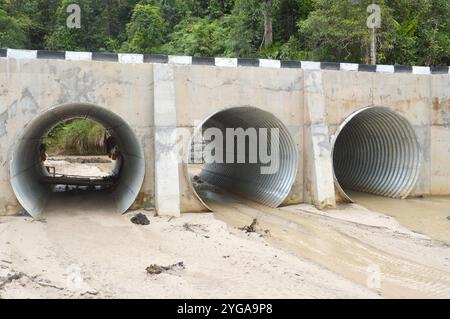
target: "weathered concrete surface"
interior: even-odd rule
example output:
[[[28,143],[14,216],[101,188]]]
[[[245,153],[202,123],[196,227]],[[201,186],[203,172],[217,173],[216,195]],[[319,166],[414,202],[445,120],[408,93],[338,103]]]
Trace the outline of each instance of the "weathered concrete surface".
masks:
[[[177,119],[176,114],[176,102],[174,76],[174,71],[172,67],[165,65],[155,65],[153,70],[154,78],[154,118],[155,140],[155,206],[159,215],[166,216],[179,216],[180,212],[180,196],[179,185],[178,162],[178,148],[176,130]]]
[[[188,151],[189,134],[200,123],[218,111],[233,107],[250,106],[270,112],[288,126],[298,149],[298,174],[291,191],[284,204],[307,202],[322,206],[332,206],[334,202],[330,151],[330,139],[340,124],[356,110],[373,105],[389,107],[406,117],[413,126],[422,150],[423,162],[418,182],[411,195],[450,194],[450,75],[359,72],[353,65],[340,65],[345,71],[318,70],[319,63],[304,64],[304,68],[279,68],[280,64],[272,61],[259,61],[261,67],[238,67],[235,59],[216,59],[219,66],[191,65],[192,57],[172,57],[167,65],[142,63],[142,56],[119,55],[118,60],[125,63],[77,60],[81,53],[71,53],[63,60],[28,59],[25,55],[15,58],[0,58],[0,210],[0,214],[17,212],[20,208],[11,189],[8,169],[12,146],[27,123],[50,107],[67,103],[89,103],[107,108],[123,118],[133,129],[140,140],[145,151],[146,171],[144,184],[134,207],[157,207],[161,214],[177,216],[181,212],[206,210],[194,192],[187,178],[185,165],[179,160],[175,163],[175,153],[183,159]],[[321,83],[322,87],[310,85]]]
[[[422,151],[422,166],[418,181],[410,196],[429,195],[442,195],[450,193],[450,166],[445,164],[450,162],[450,130],[444,119],[450,114],[449,107],[449,95],[450,75],[384,74],[378,73],[329,71],[322,71],[325,91],[325,102],[327,109],[327,122],[329,126],[331,136],[335,132],[338,126],[350,115],[357,110],[369,106],[385,106],[400,113],[412,124]]]
[[[431,130],[430,137],[431,143],[430,148],[431,186],[430,193],[437,195],[448,195],[450,192],[450,85],[449,76],[443,75],[437,75],[432,77],[431,82],[431,101],[432,105]]]
[[[153,163],[153,65],[122,64],[105,62],[68,61],[50,60],[0,59],[0,190],[0,214],[13,213],[21,210],[10,187],[8,166],[12,148],[26,124],[38,115],[53,106],[68,103],[90,103],[107,108],[122,117],[134,130],[142,144],[145,151],[145,159],[147,163]],[[154,207],[154,177],[152,165],[147,165],[144,184],[138,199],[141,207]]]
[[[177,127],[192,129],[218,111],[233,107],[252,106],[272,113],[287,126],[298,148],[299,156],[299,165],[297,177],[285,204],[298,203],[303,202],[303,120],[304,116],[303,103],[303,74],[302,70],[286,69],[271,69],[247,67],[233,68],[206,66],[175,66],[175,81],[177,108]],[[182,212],[195,211],[205,208],[195,195],[186,178],[186,174],[180,172],[180,176],[185,179],[181,182]],[[185,143],[183,153],[189,150],[189,147]]]
[[[309,150],[305,153],[305,178],[304,183],[309,191],[304,193],[308,197],[307,201],[312,203],[318,207],[322,208],[335,206],[336,200],[334,188],[333,167],[328,127],[325,114],[326,108],[324,96],[322,75],[321,71],[310,71],[306,70],[304,84],[304,103],[306,111],[304,134],[305,149]]]

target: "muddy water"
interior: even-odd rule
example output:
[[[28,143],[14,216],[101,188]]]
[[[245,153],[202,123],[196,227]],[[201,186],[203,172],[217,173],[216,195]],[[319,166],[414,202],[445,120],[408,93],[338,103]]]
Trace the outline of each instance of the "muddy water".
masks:
[[[426,235],[436,240],[442,241],[450,245],[450,210],[450,196],[439,197],[414,198],[403,200],[399,200],[362,193],[356,192],[349,192],[349,196],[357,203],[374,211],[382,213],[396,218],[404,226],[412,230]]]
[[[414,259],[406,258],[385,250],[367,240],[363,240],[362,234],[371,228],[358,225],[349,226],[341,221],[334,221],[323,216],[309,213],[296,206],[280,209],[272,209],[213,188],[208,189],[204,186],[199,191],[200,195],[214,211],[217,218],[222,220],[235,227],[248,226],[255,217],[258,221],[258,232],[265,236],[269,242],[299,256],[310,260],[350,280],[375,291],[381,296],[391,298],[450,298],[450,267],[441,268],[425,265],[420,262],[420,254]],[[411,244],[410,249],[414,255],[416,247]],[[447,260],[450,256],[450,252],[446,250]],[[374,226],[373,231],[379,231]],[[403,243],[398,248],[403,249]],[[377,284],[378,277],[381,283]]]

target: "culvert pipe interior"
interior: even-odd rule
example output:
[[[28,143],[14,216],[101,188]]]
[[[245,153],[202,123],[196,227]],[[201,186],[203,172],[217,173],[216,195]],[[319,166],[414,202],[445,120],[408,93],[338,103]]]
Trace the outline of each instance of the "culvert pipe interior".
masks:
[[[338,186],[350,200],[345,191],[349,190],[368,193],[388,197],[402,199],[406,198],[415,186],[419,173],[421,158],[420,148],[413,128],[409,121],[397,112],[385,107],[370,107],[358,111],[351,115],[339,128],[333,146],[333,162],[335,178]]]
[[[145,171],[145,164],[142,146],[130,126],[118,115],[104,108],[88,104],[68,104],[54,107],[35,117],[25,128],[13,149],[10,161],[10,181],[14,192],[22,207],[31,215],[35,217],[41,214],[51,196],[59,196],[53,192],[53,187],[40,182],[41,178],[49,175],[39,155],[39,149],[44,137],[48,131],[58,123],[74,118],[84,118],[93,120],[104,126],[115,139],[122,157],[122,161],[117,181],[110,194],[118,212],[123,213],[132,205],[139,193],[143,182]]]
[[[222,133],[223,141],[221,150],[215,149],[223,154],[222,163],[214,162],[210,163],[206,162],[199,176],[204,181],[249,199],[271,207],[279,207],[289,194],[296,177],[298,164],[298,149],[290,133],[285,125],[271,113],[252,107],[237,107],[218,112],[206,120],[202,126],[203,134],[207,128],[218,128]],[[254,129],[257,134],[257,141],[246,139],[245,146],[245,162],[240,164],[237,157],[238,151],[238,139],[234,139],[234,149],[227,148],[227,138],[226,129],[240,129],[245,130]],[[251,148],[259,154],[262,149],[260,143],[262,129],[267,129],[267,147],[264,151],[272,157],[271,164],[266,164],[267,160],[262,161],[259,155],[257,161],[251,162],[249,153]],[[226,161],[226,157],[231,151],[234,155],[234,161],[230,163]],[[271,134],[272,130],[278,132],[278,138]],[[261,173],[273,163],[272,169]],[[278,165],[273,162],[278,160]]]

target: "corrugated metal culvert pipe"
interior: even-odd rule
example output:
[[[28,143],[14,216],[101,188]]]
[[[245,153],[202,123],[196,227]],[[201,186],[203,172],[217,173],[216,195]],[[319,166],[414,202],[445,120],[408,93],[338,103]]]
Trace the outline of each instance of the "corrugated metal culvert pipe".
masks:
[[[48,200],[52,196],[58,196],[53,190],[53,186],[47,185],[40,182],[41,178],[49,175],[39,155],[39,148],[46,133],[57,124],[72,118],[89,118],[103,125],[115,139],[123,159],[118,181],[110,194],[118,212],[123,213],[132,205],[140,191],[143,182],[145,170],[144,154],[141,146],[131,127],[120,117],[114,113],[104,108],[88,104],[64,104],[50,109],[39,115],[28,124],[14,147],[10,161],[10,181],[14,192],[22,207],[31,215],[36,217],[43,211]]]
[[[333,160],[335,177],[338,185],[347,197],[344,190],[350,190],[369,193],[387,197],[403,199],[407,197],[414,187],[418,177],[421,159],[420,149],[412,126],[407,119],[395,112],[385,107],[368,107],[353,114],[343,123],[335,136],[333,148]]]
[[[208,128],[214,127],[220,129],[223,134],[223,149],[224,163],[205,163],[199,177],[211,184],[271,207],[277,207],[283,203],[290,191],[296,176],[298,164],[298,149],[286,126],[271,113],[252,107],[237,107],[218,112],[209,118],[202,126],[203,132]],[[271,174],[262,174],[261,168],[269,165],[262,162],[259,157],[257,162],[250,163],[249,156],[249,139],[245,144],[245,163],[237,163],[237,157],[234,163],[225,163],[226,152],[234,151],[227,149],[226,130],[227,128],[235,129],[240,128],[246,130],[253,127],[259,133],[261,128],[266,128],[268,133],[268,149],[273,150],[278,149],[279,168]],[[279,139],[271,139],[271,129],[278,129]],[[257,144],[257,151],[261,150],[258,142],[253,141],[253,146]],[[234,150],[237,151],[237,146]]]

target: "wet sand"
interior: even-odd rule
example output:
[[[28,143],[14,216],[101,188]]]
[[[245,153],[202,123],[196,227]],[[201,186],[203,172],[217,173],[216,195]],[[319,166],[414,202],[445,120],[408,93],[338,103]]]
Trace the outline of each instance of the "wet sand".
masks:
[[[0,217],[0,298],[255,298],[450,298],[450,248],[448,244],[433,239],[433,227],[430,236],[418,233],[399,219],[355,204],[342,206],[329,210],[318,210],[310,205],[296,205],[277,209],[269,208],[222,191],[204,182],[198,185],[198,192],[215,212],[206,214],[184,214],[176,219],[155,217],[153,212],[143,212],[150,220],[150,226],[136,226],[129,221],[136,212],[120,215],[112,212],[112,201],[96,200],[96,194],[68,194],[49,204],[42,220],[34,220],[29,217]],[[151,264],[166,266],[183,261],[185,268],[158,275],[150,275],[144,270]],[[254,219],[258,220],[254,231],[249,233],[240,229],[251,224]],[[84,175],[89,166],[78,164],[78,174]],[[447,207],[445,199],[435,207]]]
[[[0,298],[232,298],[376,298],[377,294],[309,261],[272,246],[256,233],[246,233],[214,218],[213,214],[184,214],[177,219],[154,217],[152,212],[142,212],[150,219],[150,226],[136,226],[129,220],[136,212],[131,212],[125,215],[114,214],[103,202],[85,201],[79,198],[83,205],[74,205],[69,201],[48,208],[43,220],[36,221],[28,217],[0,217]],[[153,264],[167,266],[182,262],[184,266],[158,275],[147,273],[146,268]]]
[[[217,218],[234,227],[240,227],[251,224],[252,220],[257,219],[257,231],[275,246],[315,263],[360,285],[369,287],[380,296],[387,298],[450,298],[450,247],[445,243],[434,239],[445,240],[449,234],[445,232],[447,224],[443,224],[443,212],[450,207],[449,202],[444,198],[400,202],[366,196],[375,209],[369,209],[358,204],[341,205],[336,209],[318,210],[309,205],[297,205],[276,209],[266,207],[221,190],[211,185],[204,183],[197,185],[197,192],[210,208],[214,211]],[[425,236],[417,232],[419,222],[407,220],[408,206],[414,207],[408,210],[416,212],[417,220],[427,225],[428,232]],[[377,202],[384,202],[382,208],[399,209],[399,214],[390,214],[378,209]],[[438,222],[426,223],[423,213],[430,210]],[[192,172],[198,174],[198,165]]]
[[[391,199],[363,193],[355,192],[349,192],[349,196],[357,203],[372,210],[394,217],[404,226],[412,230],[426,235],[436,240],[442,241],[450,245],[450,210],[450,196],[417,198],[413,198],[402,200]]]
[[[14,217],[0,217],[0,298],[378,298],[377,294],[365,287],[344,278],[316,264],[273,246],[257,233],[246,233],[215,218],[213,214],[184,214],[179,218],[154,217],[154,212],[137,211],[122,215],[115,213],[113,200],[99,192],[68,192],[50,200],[40,220],[22,216]],[[84,176],[95,171],[91,168],[97,164],[80,163],[72,160],[61,167],[66,172]],[[153,264],[164,266],[181,263],[185,266],[155,276],[146,272],[146,268]],[[150,221],[148,226],[136,226],[129,220],[138,212],[146,214]]]

